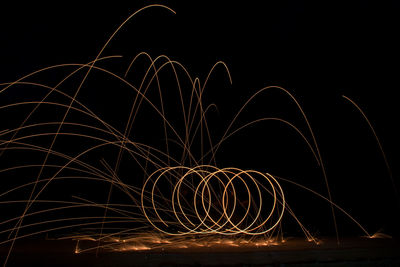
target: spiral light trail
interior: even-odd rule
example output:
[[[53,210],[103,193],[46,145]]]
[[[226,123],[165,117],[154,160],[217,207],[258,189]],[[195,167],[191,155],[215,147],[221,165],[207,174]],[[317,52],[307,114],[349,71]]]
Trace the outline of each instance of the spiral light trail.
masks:
[[[201,165],[191,168],[181,166],[161,168],[151,174],[144,183],[141,194],[141,204],[143,212],[148,222],[161,232],[171,235],[202,234],[215,234],[232,235],[239,234],[258,235],[267,233],[274,229],[281,221],[285,208],[285,199],[283,191],[279,183],[272,175],[252,170],[241,170],[237,168],[225,168],[221,169],[207,165]],[[233,220],[241,200],[236,188],[240,183],[248,195],[243,199],[248,203],[243,208],[244,212],[239,219]],[[189,203],[193,210],[185,209],[182,204],[182,185],[188,186],[192,191],[193,195]],[[165,209],[165,195],[171,196],[167,201],[173,207],[166,212],[165,217],[172,217],[173,222],[168,222],[160,214],[159,209]],[[157,186],[162,179],[174,185],[166,189]],[[264,199],[266,194],[272,196],[272,202],[266,203]],[[178,225],[179,230],[169,230],[171,224]],[[218,210],[212,214],[212,210],[217,209],[215,203],[221,203]],[[156,191],[161,191],[160,195],[156,196]],[[165,194],[164,190],[173,190]]]

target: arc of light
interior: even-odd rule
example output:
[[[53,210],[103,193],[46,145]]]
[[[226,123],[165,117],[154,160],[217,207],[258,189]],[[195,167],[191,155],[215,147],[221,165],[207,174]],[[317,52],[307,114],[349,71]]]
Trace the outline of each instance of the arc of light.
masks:
[[[320,164],[319,159],[314,149],[308,140],[305,136],[299,129],[299,128],[294,125],[288,121],[280,118],[274,117],[264,117],[266,118],[262,118],[255,120],[251,121],[245,124],[234,130],[230,133],[226,135],[222,141],[224,141],[232,136],[238,132],[256,123],[267,121],[276,121],[281,122],[287,125],[296,131],[305,142],[308,147],[312,153],[319,166]]]
[[[359,112],[365,120],[367,123],[376,140],[382,156],[385,163],[388,174],[393,186],[397,200],[399,206],[400,204],[400,199],[399,194],[389,163],[387,159],[387,157],[379,138],[375,130],[375,129],[363,110],[354,101],[348,97],[344,95],[342,95],[342,97],[351,103]]]
[[[142,8],[135,12],[124,21],[114,32],[110,37],[102,48],[89,68],[82,81],[74,94],[73,99],[70,103],[69,107],[65,113],[58,130],[59,133],[65,120],[74,101],[79,93],[91,70],[95,63],[100,57],[104,50],[108,45],[114,37],[127,22],[133,17],[140,12],[148,8],[153,7],[161,7],[166,9],[170,11],[175,14],[175,11],[163,5],[157,5],[156,4],[152,5],[146,6]],[[13,240],[7,255],[4,265],[5,266],[7,262],[15,242],[15,239],[18,235],[19,230],[19,226],[21,226],[23,218],[15,227],[16,229],[14,240]],[[30,200],[25,207],[23,214],[24,215],[33,203]],[[37,177],[36,181],[39,181],[44,168],[41,168]],[[36,189],[36,183],[31,192],[29,199],[32,198]],[[54,145],[57,135],[53,139],[51,144],[49,147],[49,152]],[[46,164],[49,154],[47,153],[43,163],[43,167]]]
[[[342,208],[335,203],[330,200],[321,194],[313,190],[291,180],[276,176],[279,179],[297,186],[318,196],[323,199],[332,204],[332,205],[343,213],[357,225],[367,236],[371,237],[371,236],[365,228],[353,217]]]
[[[268,86],[259,90],[251,96],[239,110],[236,114],[231,122],[225,131],[221,139],[217,144],[217,148],[213,151],[216,152],[227,134],[230,130],[232,126],[242,112],[249,103],[258,95],[262,92],[274,88],[282,91],[285,93],[293,100],[300,112],[305,121],[313,141],[317,155],[319,159],[321,169],[327,189],[328,197],[332,202],[332,199],[328,181],[324,164],[323,163],[318,144],[315,137],[314,133],[308,119],[303,110],[301,106],[295,97],[287,90],[281,87],[277,86]],[[338,229],[335,215],[333,205],[331,205],[331,208],[337,242],[338,244],[340,243],[339,238]]]

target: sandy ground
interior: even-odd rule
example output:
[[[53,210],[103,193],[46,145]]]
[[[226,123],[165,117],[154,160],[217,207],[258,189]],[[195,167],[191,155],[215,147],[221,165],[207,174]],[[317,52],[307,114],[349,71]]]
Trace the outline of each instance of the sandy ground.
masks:
[[[208,247],[176,248],[169,248],[141,251],[114,252],[108,251],[92,251],[75,254],[76,241],[68,240],[43,240],[33,239],[16,242],[14,250],[9,259],[7,266],[400,266],[400,244],[399,240],[388,239],[346,238],[341,240],[341,244],[338,246],[336,240],[331,238],[323,238],[318,245],[304,240],[292,238],[280,245],[262,246],[245,246],[233,247],[224,245]],[[0,248],[1,262],[7,253],[7,247],[4,246]],[[86,246],[93,245],[93,241],[86,241]]]

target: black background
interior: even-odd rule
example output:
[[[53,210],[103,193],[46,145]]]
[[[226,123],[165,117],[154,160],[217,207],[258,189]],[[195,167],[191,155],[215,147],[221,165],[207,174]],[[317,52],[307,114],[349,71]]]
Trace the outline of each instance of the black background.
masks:
[[[342,98],[343,94],[356,101],[368,116],[382,142],[395,179],[398,185],[398,102],[399,42],[398,38],[400,5],[395,1],[322,1],[315,3],[304,1],[268,1],[262,5],[258,3],[189,1],[165,1],[167,5],[176,11],[176,16],[161,8],[147,10],[127,24],[102,55],[123,55],[121,71],[133,56],[142,51],[148,52],[154,57],[163,53],[183,63],[197,77],[204,79],[215,62],[222,60],[229,66],[234,84],[229,85],[225,71],[216,71],[214,86],[208,86],[207,102],[216,102],[219,108],[218,118],[223,130],[233,115],[252,94],[266,86],[275,85],[284,87],[296,97],[310,119],[325,163],[333,200],[361,221],[372,233],[381,229],[389,234],[396,234],[395,228],[398,211],[393,186],[389,178],[378,146],[368,126],[356,109]],[[0,21],[0,82],[9,82],[42,67],[63,63],[84,63],[93,60],[105,42],[118,25],[133,12],[149,3],[145,1],[131,1],[128,5],[115,2],[81,4],[60,1],[52,5],[2,7]],[[234,166],[246,169],[253,168],[291,179],[327,195],[322,173],[302,140],[286,127],[271,121],[249,130],[228,141],[217,156],[219,167]],[[333,234],[329,206],[317,198],[309,197],[302,190],[281,182],[287,189],[287,198],[296,212],[296,206],[301,218],[315,234]],[[309,136],[305,123],[292,101],[277,89],[261,96],[241,118],[242,123],[265,116],[279,116],[294,123]],[[350,235],[362,234],[343,217],[338,215],[340,232]],[[103,96],[99,92],[99,96],[87,97],[87,104],[99,108]],[[107,109],[109,120],[119,123],[112,114],[114,107],[110,105]],[[58,80],[50,75],[44,79],[50,82]],[[14,119],[1,117],[1,122]],[[3,177],[1,182],[8,183]]]

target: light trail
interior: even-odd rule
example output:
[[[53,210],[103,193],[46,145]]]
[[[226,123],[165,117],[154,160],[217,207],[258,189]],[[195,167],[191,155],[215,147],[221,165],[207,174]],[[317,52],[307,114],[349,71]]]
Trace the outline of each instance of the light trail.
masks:
[[[285,200],[283,190],[277,181],[272,175],[252,170],[245,171],[235,168],[227,168],[219,169],[215,167],[207,165],[203,165],[190,168],[184,166],[166,167],[158,170],[151,174],[146,180],[143,186],[141,194],[141,204],[144,215],[150,224],[156,229],[163,233],[178,236],[192,234],[214,234],[233,235],[237,234],[258,235],[266,234],[274,229],[281,221],[285,208]],[[173,231],[166,230],[170,225],[163,220],[157,210],[157,207],[165,204],[163,203],[158,203],[156,198],[160,198],[165,202],[165,196],[159,196],[155,197],[155,188],[157,188],[157,184],[161,178],[168,179],[168,182],[174,185],[169,201],[172,205],[171,211],[176,220],[173,225],[182,227],[179,230]],[[246,188],[248,200],[248,205],[245,213],[241,219],[235,223],[232,221],[237,203],[240,201],[235,189],[234,184],[234,179],[240,179]],[[182,195],[180,191],[183,183],[185,183],[190,186],[193,191],[193,201],[190,206],[194,207],[194,213],[199,223],[195,224],[185,213],[180,200]],[[265,197],[260,188],[264,188],[265,193],[273,197],[272,206],[266,218],[262,218],[263,198]],[[210,211],[212,203],[222,202],[222,209],[219,213],[221,216],[217,219],[212,216]],[[250,215],[250,208],[255,208],[256,211],[252,222],[245,227],[243,226],[244,222]],[[211,179],[217,179],[222,185],[221,192],[217,192],[218,188],[211,188]],[[256,187],[256,192],[259,202],[255,203],[254,193],[249,188],[248,183],[250,180]],[[187,181],[193,174],[200,179],[197,185]],[[228,215],[228,202],[234,203],[232,210]],[[155,223],[155,219],[164,225],[164,229]],[[197,206],[197,198],[201,198],[201,205]],[[210,200],[212,196],[219,197],[219,200]],[[269,185],[272,190],[266,190],[265,183]],[[189,223],[189,225],[183,222],[182,215]],[[229,195],[234,197],[229,201]],[[154,212],[152,217],[149,212]],[[145,199],[151,199],[151,203]],[[178,214],[176,205],[180,211]],[[225,183],[222,177],[226,178]],[[201,216],[202,211],[205,215]]]
[[[282,244],[285,240],[282,229],[287,219],[294,221],[307,240],[318,245],[319,241],[307,228],[295,211],[302,203],[287,203],[291,192],[279,183],[283,181],[316,196],[330,205],[336,234],[340,238],[334,212],[339,211],[355,224],[365,236],[373,237],[361,223],[333,201],[324,164],[313,129],[301,105],[292,93],[279,86],[264,87],[249,97],[222,129],[222,134],[216,135],[208,120],[219,105],[206,102],[205,93],[218,66],[223,70],[227,84],[232,85],[232,78],[228,67],[222,60],[215,63],[207,73],[205,80],[193,76],[183,64],[165,55],[152,57],[146,52],[139,52],[131,61],[122,75],[98,63],[112,62],[122,56],[103,56],[104,51],[124,25],[140,11],[152,7],[160,7],[174,13],[173,9],[160,5],[150,5],[134,13],[117,28],[94,59],[84,64],[61,64],[40,69],[13,82],[0,84],[0,97],[21,87],[43,93],[40,98],[1,104],[0,113],[30,109],[21,121],[9,123],[0,130],[0,156],[7,160],[8,155],[18,154],[18,162],[0,169],[1,179],[18,178],[0,192],[0,206],[11,205],[13,213],[0,222],[0,236],[5,236],[0,243],[10,245],[5,266],[16,240],[45,233],[79,229],[77,233],[64,232],[66,238],[78,240],[75,253],[102,249],[120,251],[223,246],[236,247],[256,247]],[[260,170],[219,166],[216,156],[226,140],[251,127],[257,127],[271,122],[277,122],[286,126],[302,140],[307,153],[311,153],[322,173],[327,195],[290,180]],[[116,93],[127,99],[127,116],[108,121],[86,105],[79,92],[89,76],[105,78],[121,90]],[[285,94],[296,107],[306,131],[294,123],[280,117],[262,117],[242,122],[242,115],[255,99],[272,90],[277,90]],[[49,71],[68,71],[54,86],[33,81],[38,74],[43,75]],[[53,193],[52,185],[71,183],[61,190],[69,190],[67,199],[46,199],[46,193]],[[137,86],[128,78],[141,57],[147,60],[141,70],[145,72]],[[370,126],[381,150],[392,181],[393,177],[380,142],[371,124],[364,113],[355,102],[345,97],[359,110]],[[34,118],[44,107],[61,116],[59,121],[41,116],[37,122]],[[138,122],[146,107],[149,124],[159,126],[153,130]],[[88,240],[94,241],[98,245],[84,248],[79,245]],[[91,184],[83,191],[74,181]],[[79,85],[68,91],[63,87],[70,83]],[[172,82],[164,84],[164,74],[171,76]],[[58,212],[68,212],[72,210],[78,214],[60,214],[52,216]],[[176,102],[165,96],[171,94],[176,94]],[[25,155],[32,155],[29,162],[23,161]],[[87,215],[78,213],[86,207]],[[172,108],[179,115],[168,113]]]

